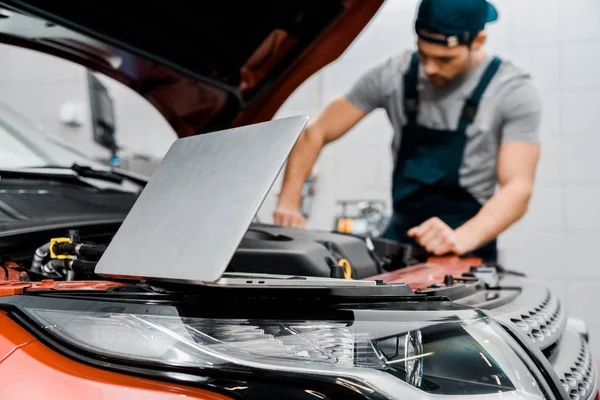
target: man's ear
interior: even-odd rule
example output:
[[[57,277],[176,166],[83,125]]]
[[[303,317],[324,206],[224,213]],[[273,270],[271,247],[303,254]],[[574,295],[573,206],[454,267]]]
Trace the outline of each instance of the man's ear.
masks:
[[[487,35],[484,31],[480,31],[477,35],[473,41],[471,46],[472,50],[477,51],[481,49],[485,43],[487,39]]]

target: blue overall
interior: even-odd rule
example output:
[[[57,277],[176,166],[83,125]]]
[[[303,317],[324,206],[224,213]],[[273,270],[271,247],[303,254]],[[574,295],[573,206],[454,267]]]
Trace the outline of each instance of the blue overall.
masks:
[[[475,119],[479,105],[484,93],[501,65],[501,60],[496,58],[489,64],[478,85],[465,104],[456,131],[430,129],[418,124],[417,119],[419,104],[417,85],[418,81],[419,61],[416,52],[412,58],[411,65],[404,78],[404,107],[407,118],[407,122],[402,131],[402,136],[393,176],[393,199],[394,213],[390,223],[383,237],[419,247],[415,241],[407,236],[407,231],[433,217],[438,217],[453,229],[457,228],[475,216],[483,206],[470,193],[459,184],[459,173],[467,140],[466,132],[468,127]],[[497,255],[496,239],[475,250],[472,254],[487,261],[496,261]]]

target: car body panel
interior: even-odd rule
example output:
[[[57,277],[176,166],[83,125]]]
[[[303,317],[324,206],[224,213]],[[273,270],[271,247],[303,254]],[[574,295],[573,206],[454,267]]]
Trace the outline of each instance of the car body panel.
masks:
[[[380,280],[386,283],[407,283],[414,291],[428,288],[435,284],[443,283],[446,276],[451,275],[457,278],[470,271],[471,267],[481,265],[482,261],[476,258],[439,257],[429,259],[427,263],[419,264],[395,271],[367,278],[363,280]],[[58,291],[81,290],[94,290],[103,291],[115,287],[127,286],[127,283],[108,281],[63,281],[45,280],[38,282],[22,282],[13,276],[5,281],[0,281],[0,297],[22,294],[26,291],[39,291],[54,290]],[[15,267],[11,267],[14,263],[7,262],[2,265],[17,271]]]
[[[0,281],[0,297],[16,295],[31,291],[44,291],[48,290],[61,291],[84,290],[91,290],[104,291],[111,288],[125,286],[125,283],[110,281],[56,281],[49,279],[36,282],[23,282],[19,280],[14,280]]]
[[[257,17],[256,25],[231,11],[232,28],[236,32],[206,39],[206,28],[198,24],[169,30],[165,26],[161,31],[152,20],[146,21],[136,5],[119,4],[119,13],[113,13],[109,3],[94,1],[75,3],[64,1],[0,1],[0,6],[8,9],[0,20],[0,42],[32,49],[70,60],[114,78],[140,94],[160,111],[180,137],[269,120],[293,91],[310,76],[340,56],[362,30],[381,6],[383,0],[325,0],[302,2],[271,2],[267,0],[256,2],[256,11],[243,3],[231,4],[233,8],[249,7],[247,19]],[[174,2],[183,7],[189,7],[197,12],[204,6],[215,13],[223,6],[192,2]],[[160,13],[169,12],[160,3],[157,8],[149,4],[146,13],[160,19]],[[238,54],[228,54],[225,49],[234,46],[235,39],[245,44]],[[278,21],[276,12],[288,17],[296,16],[298,21]],[[298,27],[297,37],[278,27],[287,24],[291,30]],[[176,53],[178,40],[186,43],[187,47]],[[272,10],[266,13],[261,26],[260,9]],[[245,32],[249,39],[244,38],[243,27],[259,32]],[[200,56],[193,54],[194,39]],[[199,41],[192,35],[204,34]],[[303,25],[302,18],[309,19]]]
[[[196,388],[120,374],[91,367],[72,360],[53,351],[39,341],[4,313],[0,313],[0,324],[2,331],[0,338],[0,373],[3,377],[3,383],[0,387],[0,397],[6,399],[23,398],[55,400],[82,398],[93,400],[133,398],[141,400],[166,399],[227,400],[229,397]],[[7,383],[23,381],[25,371],[34,371],[35,379],[28,381],[27,385],[13,385]]]
[[[239,115],[233,125],[238,126],[265,121],[272,118],[283,103],[303,82],[322,68],[336,60],[352,43],[356,36],[360,33],[373,17],[383,3],[379,0],[345,0],[346,11],[343,17],[339,19],[328,28],[328,32],[321,37],[319,41],[313,44],[306,52],[290,69],[285,80],[275,87],[267,94],[259,99]]]
[[[13,262],[6,262],[2,264],[2,271],[0,271],[0,274],[5,273],[5,281],[20,281],[20,277],[22,276],[26,276],[26,274],[24,275],[23,274],[19,265]],[[0,280],[0,286],[2,283]]]
[[[37,340],[35,337],[13,321],[7,316],[5,312],[0,311],[0,325],[2,328],[2,333],[0,336],[0,364],[17,349]],[[0,394],[2,389],[0,386]]]
[[[446,276],[451,275],[456,278],[461,277],[463,273],[468,273],[473,266],[482,266],[482,260],[477,258],[441,257],[432,257],[425,263],[383,274],[369,278],[375,280],[381,280],[387,283],[405,283],[409,285],[411,289],[416,290],[428,288],[435,284],[439,284],[443,283]]]

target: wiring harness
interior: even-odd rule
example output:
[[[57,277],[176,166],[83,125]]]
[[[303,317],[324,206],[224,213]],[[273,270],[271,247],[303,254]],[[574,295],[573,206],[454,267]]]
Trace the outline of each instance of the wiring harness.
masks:
[[[28,272],[39,275],[42,277],[51,279],[60,278],[67,280],[81,279],[94,276],[94,270],[97,262],[106,250],[106,246],[79,242],[79,236],[77,231],[69,231],[69,237],[60,237],[51,239],[49,242],[36,249],[30,270]]]

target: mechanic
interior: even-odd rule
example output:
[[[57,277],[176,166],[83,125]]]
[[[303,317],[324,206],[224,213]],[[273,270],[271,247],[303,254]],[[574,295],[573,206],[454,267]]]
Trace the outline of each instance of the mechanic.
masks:
[[[498,19],[497,9],[485,0],[422,0],[415,23],[418,50],[390,57],[365,73],[346,95],[330,103],[319,117],[303,133],[289,159],[277,208],[274,214],[275,224],[303,228],[305,221],[299,210],[302,187],[324,145],[339,139],[368,114],[378,108],[384,108],[394,129],[393,217],[383,237],[411,244],[436,255],[474,255],[490,261],[497,258],[496,237],[523,216],[528,208],[540,152],[538,137],[541,115],[541,98],[538,90],[527,73],[510,63],[487,54],[483,47],[486,40],[485,25]]]

